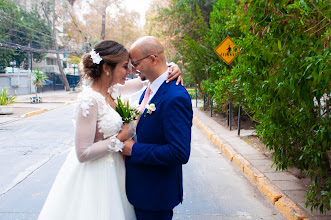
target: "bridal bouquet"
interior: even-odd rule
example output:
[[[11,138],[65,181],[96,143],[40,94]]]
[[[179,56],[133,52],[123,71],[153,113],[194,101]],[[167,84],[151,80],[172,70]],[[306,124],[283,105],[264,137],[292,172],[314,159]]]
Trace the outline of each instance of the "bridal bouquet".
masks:
[[[117,101],[118,107],[117,105],[116,110],[120,115],[121,116],[124,123],[129,123],[132,121],[137,120],[138,116],[140,115],[140,111],[135,108],[130,106],[129,103],[129,101],[123,101],[118,97],[117,96]]]

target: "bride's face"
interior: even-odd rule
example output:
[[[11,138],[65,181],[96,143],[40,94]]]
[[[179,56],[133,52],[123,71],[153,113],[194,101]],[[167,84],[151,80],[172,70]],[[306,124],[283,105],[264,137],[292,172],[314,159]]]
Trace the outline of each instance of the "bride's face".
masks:
[[[115,84],[119,83],[120,84],[124,85],[126,80],[126,78],[130,72],[129,67],[128,69],[129,57],[127,57],[127,58],[117,64],[114,70],[113,78],[112,82]]]

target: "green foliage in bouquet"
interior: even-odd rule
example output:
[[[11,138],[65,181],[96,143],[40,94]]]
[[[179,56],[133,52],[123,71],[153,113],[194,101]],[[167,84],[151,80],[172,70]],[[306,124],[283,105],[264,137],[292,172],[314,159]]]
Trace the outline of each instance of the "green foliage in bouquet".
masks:
[[[120,115],[121,116],[124,123],[130,123],[132,121],[137,119],[140,114],[140,112],[136,109],[129,106],[129,102],[124,102],[118,97],[117,96],[118,107],[117,105],[116,110]]]

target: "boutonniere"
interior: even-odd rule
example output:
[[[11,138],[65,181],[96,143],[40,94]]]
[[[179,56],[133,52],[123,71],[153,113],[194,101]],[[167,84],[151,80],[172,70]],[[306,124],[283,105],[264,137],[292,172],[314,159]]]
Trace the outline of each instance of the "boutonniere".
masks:
[[[144,117],[146,117],[146,114],[147,114],[151,115],[156,109],[155,104],[154,103],[150,103],[146,105],[146,107],[147,113],[146,113]]]

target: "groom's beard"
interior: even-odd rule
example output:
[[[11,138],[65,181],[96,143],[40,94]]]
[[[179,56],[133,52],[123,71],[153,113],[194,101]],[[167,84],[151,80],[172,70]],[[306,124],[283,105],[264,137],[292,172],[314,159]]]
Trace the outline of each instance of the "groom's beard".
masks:
[[[143,81],[147,80],[145,76],[140,76],[140,79]]]
[[[147,80],[146,76],[142,74],[139,70],[136,70],[137,73],[136,73],[141,80],[142,81],[143,81]]]

